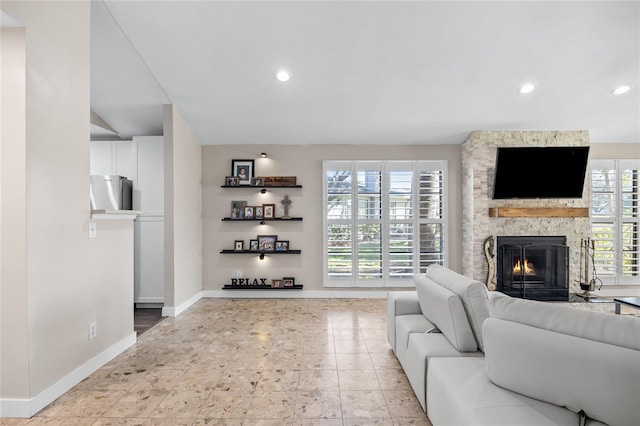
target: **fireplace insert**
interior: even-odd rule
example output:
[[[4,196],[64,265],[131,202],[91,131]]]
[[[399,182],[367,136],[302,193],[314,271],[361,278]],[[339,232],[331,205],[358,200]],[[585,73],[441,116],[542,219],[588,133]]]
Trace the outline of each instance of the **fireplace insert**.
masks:
[[[569,301],[569,248],[566,244],[566,236],[497,236],[497,266],[496,270],[497,290],[514,297],[545,301]]]

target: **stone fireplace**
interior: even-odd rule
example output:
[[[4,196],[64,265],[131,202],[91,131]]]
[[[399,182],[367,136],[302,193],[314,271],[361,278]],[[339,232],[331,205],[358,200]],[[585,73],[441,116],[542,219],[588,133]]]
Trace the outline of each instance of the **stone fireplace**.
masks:
[[[566,285],[569,293],[579,293],[580,251],[580,240],[591,235],[588,213],[590,190],[590,180],[586,178],[582,199],[492,200],[493,179],[497,147],[541,146],[589,146],[589,136],[587,131],[527,132],[503,131],[473,131],[462,146],[463,250],[463,274],[486,283],[493,270],[498,275],[497,252],[497,237],[558,236],[564,238],[567,255],[567,278],[563,278],[564,272],[554,271],[546,280],[565,281],[559,286]],[[488,262],[486,253],[487,241],[492,241],[493,253]],[[532,294],[533,282],[528,293]],[[562,289],[563,297],[567,290]],[[508,289],[515,292],[515,288]]]

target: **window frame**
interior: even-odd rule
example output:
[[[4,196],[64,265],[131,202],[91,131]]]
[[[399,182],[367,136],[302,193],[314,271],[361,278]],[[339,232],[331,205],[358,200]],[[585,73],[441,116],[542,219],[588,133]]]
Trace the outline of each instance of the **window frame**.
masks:
[[[640,274],[629,276],[623,276],[623,255],[624,251],[623,224],[628,223],[635,223],[637,228],[640,229],[640,214],[636,212],[635,217],[624,217],[623,205],[622,180],[624,170],[633,170],[640,171],[637,160],[619,159],[592,159],[590,166],[591,189],[590,204],[590,235],[596,246],[599,240],[595,237],[593,229],[596,224],[612,225],[613,232],[614,273],[610,275],[599,274],[598,277],[604,286],[627,285],[633,285],[640,286]],[[615,178],[615,183],[612,193],[614,214],[606,217],[598,217],[594,215],[594,181],[594,170],[613,170]],[[636,268],[640,267],[640,258],[636,262]],[[636,203],[636,210],[640,207]]]
[[[420,234],[421,225],[435,223],[441,226],[441,240],[444,244],[441,253],[443,267],[448,265],[449,252],[448,231],[448,162],[444,160],[371,160],[367,161],[349,160],[324,160],[322,168],[323,226],[323,286],[341,288],[383,288],[414,287],[412,275],[420,272],[421,264]],[[358,265],[358,229],[361,224],[380,224],[381,264],[381,277],[365,279],[359,278]],[[331,224],[346,224],[351,226],[351,247],[352,261],[350,274],[343,278],[329,277],[328,231]],[[412,274],[401,278],[391,278],[390,273],[390,238],[389,233],[390,225],[398,223],[410,223],[412,227]],[[327,173],[331,170],[342,170],[349,171],[351,175],[351,217],[347,219],[328,219],[328,184]],[[412,176],[411,193],[412,215],[411,219],[390,219],[390,171],[410,171]],[[359,217],[358,171],[376,171],[380,171],[380,191],[381,215],[380,219]],[[442,211],[440,219],[420,218],[420,182],[421,172],[437,171],[442,173],[441,191],[442,195],[441,206]]]

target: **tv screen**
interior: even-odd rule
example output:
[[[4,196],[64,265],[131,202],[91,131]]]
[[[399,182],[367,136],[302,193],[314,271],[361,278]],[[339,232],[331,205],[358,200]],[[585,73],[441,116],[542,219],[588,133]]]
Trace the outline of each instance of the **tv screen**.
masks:
[[[497,151],[494,181],[493,199],[537,199],[578,198],[582,197],[585,176],[587,168],[589,147],[499,147]]]

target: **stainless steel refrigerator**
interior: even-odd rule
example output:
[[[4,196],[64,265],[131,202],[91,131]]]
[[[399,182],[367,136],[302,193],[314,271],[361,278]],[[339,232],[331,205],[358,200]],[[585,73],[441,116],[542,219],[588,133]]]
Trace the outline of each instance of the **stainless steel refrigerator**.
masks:
[[[133,186],[132,181],[123,176],[115,175],[90,175],[90,201],[92,210],[132,210],[132,200]]]

